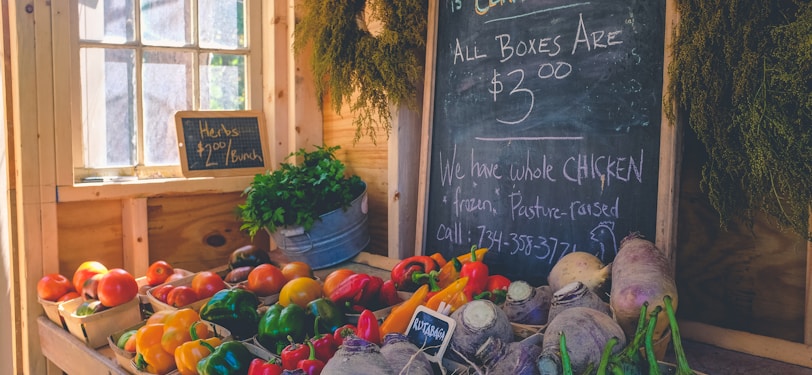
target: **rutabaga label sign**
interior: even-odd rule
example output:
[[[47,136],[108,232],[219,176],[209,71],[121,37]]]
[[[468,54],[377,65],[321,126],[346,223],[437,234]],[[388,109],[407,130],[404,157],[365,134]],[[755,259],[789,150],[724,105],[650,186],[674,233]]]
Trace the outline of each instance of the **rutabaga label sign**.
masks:
[[[406,335],[411,342],[423,350],[431,361],[440,362],[449,343],[455,327],[456,323],[453,319],[436,311],[430,309],[424,306],[419,306],[413,315],[407,330]]]

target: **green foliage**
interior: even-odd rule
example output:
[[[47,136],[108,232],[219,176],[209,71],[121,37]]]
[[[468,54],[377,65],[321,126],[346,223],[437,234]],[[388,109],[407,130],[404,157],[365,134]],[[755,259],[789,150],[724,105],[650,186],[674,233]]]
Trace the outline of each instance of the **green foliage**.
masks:
[[[272,233],[277,227],[292,226],[301,226],[306,230],[310,229],[319,216],[339,208],[345,208],[364,191],[365,185],[357,175],[346,177],[345,172],[345,165],[333,155],[340,146],[333,147],[316,147],[316,151],[308,152],[302,149],[290,154],[286,160],[293,158],[300,158],[300,164],[281,163],[279,169],[256,175],[253,181],[243,194],[246,198],[245,203],[238,206],[239,215],[242,221],[241,230],[247,230],[252,238],[260,229],[265,228]]]
[[[776,1],[743,0],[702,2],[678,0],[677,5],[680,18],[674,41],[674,60],[669,69],[671,94],[708,152],[709,159],[703,167],[701,185],[718,213],[723,227],[733,218],[744,218],[750,223],[757,212],[762,211],[774,218],[779,225],[789,228],[812,242],[812,235],[809,231],[809,211],[812,204],[812,42],[812,3],[800,0]]]
[[[416,85],[423,79],[422,56],[426,44],[427,0],[303,0],[304,15],[296,26],[294,34],[294,49],[300,53],[308,44],[313,46],[311,68],[315,77],[315,86],[320,105],[325,94],[329,92],[334,110],[340,114],[344,103],[348,103],[354,116],[355,140],[368,135],[374,142],[380,129],[388,135],[391,129],[390,106],[408,105],[415,109]],[[373,36],[363,25],[365,7],[372,7],[366,12],[373,18],[385,24],[380,34]]]

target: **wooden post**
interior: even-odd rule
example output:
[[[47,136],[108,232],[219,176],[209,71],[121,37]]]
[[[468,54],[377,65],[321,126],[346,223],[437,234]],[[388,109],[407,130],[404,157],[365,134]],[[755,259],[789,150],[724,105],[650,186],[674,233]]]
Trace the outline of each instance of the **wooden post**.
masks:
[[[421,127],[421,112],[408,109],[404,104],[400,107],[393,110],[392,116],[393,120],[392,133],[389,138],[388,151],[388,204],[387,208],[388,218],[388,256],[395,259],[401,259],[415,254],[416,225],[408,225],[416,222],[417,202],[417,189],[419,158]]]
[[[804,343],[808,345],[812,345],[812,238],[806,238],[807,247],[806,260],[806,278],[805,299],[804,322]],[[812,233],[812,205],[810,205],[808,219],[808,228],[809,233]]]

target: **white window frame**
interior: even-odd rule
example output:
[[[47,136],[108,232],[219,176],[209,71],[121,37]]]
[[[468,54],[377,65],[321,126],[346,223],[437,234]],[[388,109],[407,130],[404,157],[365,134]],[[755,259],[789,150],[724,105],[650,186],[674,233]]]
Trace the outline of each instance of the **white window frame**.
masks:
[[[54,104],[54,113],[71,115],[54,119],[55,129],[55,157],[57,192],[57,200],[62,202],[129,197],[144,197],[180,193],[242,191],[250,182],[253,176],[206,178],[183,178],[180,174],[180,166],[175,167],[180,177],[136,180],[129,178],[102,178],[98,182],[88,183],[80,182],[85,175],[82,157],[81,84],[79,67],[78,0],[52,2],[52,16]],[[267,92],[272,92],[293,90],[295,84],[288,78],[293,70],[294,60],[290,52],[292,28],[285,20],[292,19],[294,0],[268,2],[261,0],[245,0],[246,12],[246,46],[252,51],[246,66],[246,91],[249,97],[246,108],[265,112],[270,142],[281,145],[271,156],[273,166],[278,163],[280,155],[286,155],[289,149],[287,135],[289,102],[286,98],[264,105]],[[109,176],[119,174],[117,170],[106,170]],[[125,168],[120,174],[127,175],[133,172]]]

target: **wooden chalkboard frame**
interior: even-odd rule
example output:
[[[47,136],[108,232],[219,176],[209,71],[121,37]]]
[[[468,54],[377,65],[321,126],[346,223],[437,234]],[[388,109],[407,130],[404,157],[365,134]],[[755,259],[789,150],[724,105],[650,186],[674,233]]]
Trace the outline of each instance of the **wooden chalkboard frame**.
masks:
[[[263,112],[246,110],[238,111],[202,111],[179,111],[174,114],[182,172],[185,177],[223,177],[253,175],[266,172],[270,167],[270,152],[267,132]],[[184,127],[184,121],[191,119],[215,119],[224,124],[233,123],[237,121],[249,121],[248,127],[255,127],[259,137],[260,150],[251,150],[261,152],[261,165],[253,165],[245,167],[211,168],[198,169],[190,168],[189,153],[195,151],[185,144],[186,134]]]
[[[659,164],[655,231],[656,235],[655,244],[672,260],[672,267],[676,267],[674,253],[676,244],[679,182],[679,171],[681,163],[682,129],[679,121],[672,122],[666,115],[665,106],[675,106],[673,102],[664,102],[660,116]],[[423,104],[422,138],[420,154],[418,190],[418,209],[416,221],[417,233],[414,254],[425,254],[429,190],[431,185],[430,168],[432,149],[432,140],[435,106],[435,94],[439,9],[441,5],[439,0],[430,0],[429,5],[426,63]],[[675,0],[665,0],[665,21],[663,62],[662,93],[666,93],[669,85],[668,66],[671,60],[671,40],[678,21]]]

